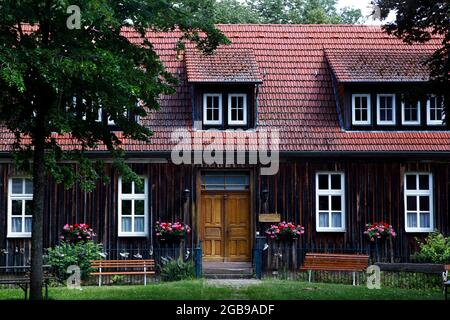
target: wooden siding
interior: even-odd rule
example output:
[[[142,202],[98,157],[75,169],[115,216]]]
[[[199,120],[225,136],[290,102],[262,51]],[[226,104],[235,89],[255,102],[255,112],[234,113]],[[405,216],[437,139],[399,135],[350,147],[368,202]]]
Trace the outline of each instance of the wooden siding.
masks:
[[[398,233],[398,237],[394,240],[394,250],[397,261],[405,261],[416,248],[415,237],[422,237],[426,234],[404,233],[403,173],[409,171],[431,172],[433,176],[434,211],[435,227],[447,235],[450,234],[449,194],[450,160],[445,159],[439,160],[359,159],[329,158],[325,159],[285,158],[281,160],[279,173],[274,176],[260,176],[257,168],[252,168],[252,213],[255,218],[263,206],[261,196],[263,190],[269,190],[268,212],[281,214],[283,220],[302,224],[305,228],[305,233],[298,242],[299,258],[304,251],[367,252],[375,249],[363,234],[365,223],[381,220],[390,222]],[[77,186],[67,190],[49,178],[47,184],[44,231],[44,246],[48,247],[57,243],[59,234],[64,224],[84,222],[90,224],[98,235],[97,240],[103,243],[106,250],[117,250],[146,249],[159,244],[153,238],[153,226],[156,220],[183,220],[184,189],[190,189],[190,209],[191,213],[186,222],[193,226],[193,244],[197,241],[198,214],[196,201],[200,201],[198,184],[201,171],[197,166],[178,166],[168,163],[140,163],[131,165],[135,171],[149,178],[150,234],[144,238],[121,238],[117,236],[117,173],[108,165],[107,171],[111,180],[106,186],[99,182],[96,189],[90,193],[84,192]],[[333,233],[327,232],[315,232],[315,175],[317,171],[341,171],[345,172],[346,210],[346,232]],[[12,164],[2,163],[0,169],[0,265],[19,265],[25,263],[30,252],[29,239],[10,239],[6,238],[7,204],[7,180],[13,173]],[[251,229],[263,235],[268,224],[257,223]],[[389,247],[383,245],[380,249],[381,258],[387,259],[389,255]]]
[[[345,252],[366,252],[374,254],[375,246],[369,242],[363,233],[367,223],[383,220],[392,224],[398,235],[394,242],[394,253],[396,260],[403,261],[408,260],[410,255],[417,248],[415,237],[422,238],[427,234],[419,233],[405,233],[405,226],[403,190],[403,173],[409,171],[418,171],[429,172],[433,173],[433,195],[435,228],[448,235],[450,231],[449,196],[449,161],[413,161],[403,162],[392,160],[344,160],[334,161],[318,160],[305,160],[287,161],[281,164],[279,173],[275,176],[260,176],[256,182],[258,195],[265,189],[269,190],[269,212],[276,212],[281,214],[282,220],[291,221],[301,224],[305,227],[305,233],[298,242],[299,250]],[[315,174],[319,171],[341,171],[345,173],[346,232],[316,232],[315,201]],[[382,245],[379,249],[380,258],[386,260],[389,256],[389,245]],[[268,224],[259,224],[259,230],[263,233]]]

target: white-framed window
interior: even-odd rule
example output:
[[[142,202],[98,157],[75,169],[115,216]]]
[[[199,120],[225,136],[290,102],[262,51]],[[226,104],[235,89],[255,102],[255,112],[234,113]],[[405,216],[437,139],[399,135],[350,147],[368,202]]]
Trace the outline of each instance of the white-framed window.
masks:
[[[405,216],[405,232],[432,232],[434,227],[433,224],[433,199],[432,184],[433,186],[432,174],[428,173],[405,173],[404,178],[404,194]]]
[[[203,94],[203,123],[206,125],[222,125],[222,94]]]
[[[395,117],[396,113],[396,103],[395,94],[377,94],[377,125],[395,125],[396,121]]]
[[[435,95],[431,95],[427,97],[427,125],[443,125],[444,115],[444,102],[442,97],[439,97]]]
[[[371,125],[371,101],[370,94],[352,94],[352,125]]]
[[[247,94],[228,94],[228,125],[247,125]]]
[[[143,237],[148,236],[148,226],[149,222],[148,207],[148,179],[145,177],[141,177],[142,181],[142,186],[140,186],[133,181],[127,182],[122,179],[122,177],[119,177],[118,184],[118,235],[122,237]]]
[[[316,230],[319,232],[345,232],[345,182],[344,173],[340,172],[316,172]]]
[[[415,103],[412,102],[402,101],[402,124],[405,125],[420,125],[421,120],[420,113],[421,105],[420,101],[415,102]]]
[[[8,186],[8,206],[7,211],[8,221],[7,232],[9,238],[24,238],[31,237],[32,227],[32,214],[33,192],[33,183],[31,178],[17,177],[13,177],[9,179]]]

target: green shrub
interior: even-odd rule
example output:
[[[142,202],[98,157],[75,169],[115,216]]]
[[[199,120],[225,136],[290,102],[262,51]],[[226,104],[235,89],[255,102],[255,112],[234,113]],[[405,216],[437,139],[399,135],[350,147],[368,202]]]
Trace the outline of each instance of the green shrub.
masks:
[[[71,265],[75,265],[79,267],[81,272],[81,279],[85,281],[93,270],[89,267],[91,266],[90,260],[97,260],[101,257],[99,255],[102,251],[102,245],[94,243],[93,241],[85,241],[75,244],[64,242],[57,246],[48,249],[48,263],[52,268],[56,275],[59,281],[64,281],[71,275],[66,272],[68,267]]]
[[[183,262],[181,258],[177,259],[168,258],[163,260],[159,266],[158,264],[158,269],[160,273],[161,279],[164,281],[175,281],[186,280],[195,278],[195,269],[193,261]]]
[[[450,237],[444,237],[440,232],[436,231],[427,236],[423,242],[415,238],[421,250],[413,255],[413,259],[417,262],[426,262],[440,264],[445,264],[450,262]]]

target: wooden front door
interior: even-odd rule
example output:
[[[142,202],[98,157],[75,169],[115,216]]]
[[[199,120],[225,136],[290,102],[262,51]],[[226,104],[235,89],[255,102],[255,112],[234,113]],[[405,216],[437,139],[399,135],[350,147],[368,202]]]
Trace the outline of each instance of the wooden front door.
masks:
[[[203,256],[205,261],[222,261],[226,262],[241,261],[251,261],[251,226],[250,203],[250,196],[248,192],[225,192],[208,192],[202,193],[201,200],[201,222],[203,246]]]

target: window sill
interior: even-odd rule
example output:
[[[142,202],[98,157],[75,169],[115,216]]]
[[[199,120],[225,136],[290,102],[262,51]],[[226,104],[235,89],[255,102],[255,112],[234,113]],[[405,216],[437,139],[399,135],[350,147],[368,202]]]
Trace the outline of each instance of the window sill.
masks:
[[[346,231],[345,229],[341,228],[316,228],[316,232],[329,233],[345,233]]]
[[[434,229],[433,228],[423,229],[415,229],[405,228],[405,232],[408,233],[430,233],[434,231]]]
[[[118,237],[130,237],[128,238],[135,237],[148,237],[148,233],[120,233],[119,232]]]
[[[8,233],[7,238],[31,238],[31,233]]]

